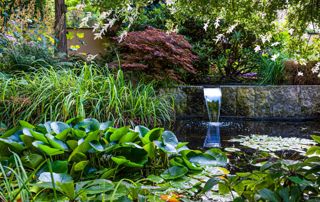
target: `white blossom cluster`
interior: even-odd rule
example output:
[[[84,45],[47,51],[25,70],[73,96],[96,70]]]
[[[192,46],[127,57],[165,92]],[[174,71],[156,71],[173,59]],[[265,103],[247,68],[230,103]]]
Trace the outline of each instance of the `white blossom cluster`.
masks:
[[[320,67],[320,62],[316,63],[316,64],[311,70],[313,74],[318,74],[319,79],[320,77],[320,71],[319,73]]]

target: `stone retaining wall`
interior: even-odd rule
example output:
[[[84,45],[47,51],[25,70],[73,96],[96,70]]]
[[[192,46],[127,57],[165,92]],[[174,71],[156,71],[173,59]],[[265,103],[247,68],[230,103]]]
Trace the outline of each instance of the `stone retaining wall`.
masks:
[[[252,119],[315,119],[320,118],[320,85],[297,85],[295,86],[220,86],[222,91],[222,97],[221,116],[224,117],[247,118]],[[203,91],[203,87],[199,86],[182,86],[170,90],[176,97],[176,102],[177,118],[186,118],[199,117],[207,120],[207,114],[205,106]]]

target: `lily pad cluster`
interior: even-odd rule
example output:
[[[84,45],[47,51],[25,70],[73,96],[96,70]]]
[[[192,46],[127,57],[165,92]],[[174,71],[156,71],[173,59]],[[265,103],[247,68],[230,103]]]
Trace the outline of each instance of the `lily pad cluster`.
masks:
[[[41,190],[46,189],[55,190],[55,197],[63,196],[73,200],[81,196],[82,191],[88,195],[95,195],[100,193],[113,194],[113,199],[129,195],[121,195],[121,188],[127,191],[136,186],[139,193],[150,188],[141,188],[142,184],[135,181],[145,179],[153,185],[165,183],[169,181],[183,179],[188,175],[204,172],[206,167],[221,167],[227,165],[227,157],[220,149],[211,149],[205,152],[189,149],[186,142],[179,142],[175,135],[170,131],[166,131],[162,128],[149,129],[143,126],[136,126],[133,130],[128,126],[117,128],[113,127],[113,122],[100,123],[95,119],[74,118],[65,122],[47,122],[43,124],[33,125],[21,120],[20,125],[7,131],[0,136],[0,160],[2,164],[8,164],[12,159],[12,154],[16,153],[21,159],[22,165],[35,174],[34,184]],[[139,194],[131,192],[130,199],[136,199]],[[160,187],[162,191],[169,188],[164,185]],[[122,181],[128,181],[130,185]],[[113,183],[119,181],[119,184]]]
[[[312,140],[294,137],[289,138],[289,137],[279,137],[264,135],[258,135],[254,134],[250,136],[239,136],[239,138],[234,138],[228,141],[233,142],[238,142],[243,146],[263,151],[270,152],[274,152],[284,150],[293,150],[301,153],[305,153],[307,149],[316,144],[316,142]]]

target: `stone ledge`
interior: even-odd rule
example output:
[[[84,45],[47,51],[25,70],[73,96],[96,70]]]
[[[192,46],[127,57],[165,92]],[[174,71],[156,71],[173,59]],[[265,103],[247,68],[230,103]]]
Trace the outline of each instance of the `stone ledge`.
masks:
[[[222,96],[221,117],[235,117],[255,119],[315,119],[320,118],[320,85],[291,85],[269,86],[221,86]],[[176,102],[177,118],[199,117],[200,118],[207,119],[207,113],[206,111],[202,86],[183,86],[171,89],[170,92],[176,95]]]

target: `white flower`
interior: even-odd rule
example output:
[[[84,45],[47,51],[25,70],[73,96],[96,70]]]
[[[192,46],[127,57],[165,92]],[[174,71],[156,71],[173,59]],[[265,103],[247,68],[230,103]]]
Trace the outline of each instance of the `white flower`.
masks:
[[[223,34],[218,34],[216,37],[215,41],[216,41],[217,44],[224,36]]]
[[[217,28],[221,25],[219,24],[220,22],[220,17],[218,17],[215,21],[214,26],[215,24],[215,28]]]
[[[76,9],[79,10],[83,10],[84,9],[86,5],[84,4],[78,4],[77,6],[76,4]]]
[[[309,39],[310,36],[307,34],[303,34],[302,37],[302,39]]]
[[[318,75],[318,78],[320,78],[320,72]]]
[[[276,46],[280,44],[279,42],[274,42],[276,43],[272,43],[271,46]]]
[[[292,28],[288,30],[288,31],[290,35],[293,35],[294,29]]]
[[[261,12],[260,14],[261,18],[265,18],[266,14],[267,13]]]
[[[102,36],[103,32],[98,32],[100,33],[94,33],[94,40],[98,39],[102,39]]]
[[[319,62],[311,69],[312,73],[315,73],[313,74],[318,73],[319,73],[320,67],[320,62]]]
[[[227,33],[229,33],[233,32],[233,31],[238,24],[237,22],[236,24],[235,24],[228,28]]]
[[[92,28],[93,28],[92,32],[94,32],[100,28],[100,25],[97,23],[95,23]]]
[[[166,4],[169,5],[173,5],[175,3],[174,0],[166,0]]]
[[[119,41],[118,39],[119,43],[123,41],[123,39],[127,36],[128,32],[127,31],[123,31],[120,35],[119,37]]]
[[[272,37],[272,35],[268,34],[266,35],[261,35],[260,37],[263,44],[266,42],[270,42],[270,41]]]
[[[303,76],[304,75],[303,72],[299,71],[297,75],[298,76]]]
[[[89,54],[86,59],[87,61],[91,61],[95,59],[98,55],[98,54],[95,55]]]
[[[206,32],[207,31],[209,23],[210,23],[210,20],[209,20],[204,24],[203,28]]]
[[[258,45],[257,45],[254,50],[255,52],[259,52],[261,49],[262,48]]]
[[[272,55],[271,59],[272,61],[276,61],[276,59],[281,55],[279,54],[276,54]]]

